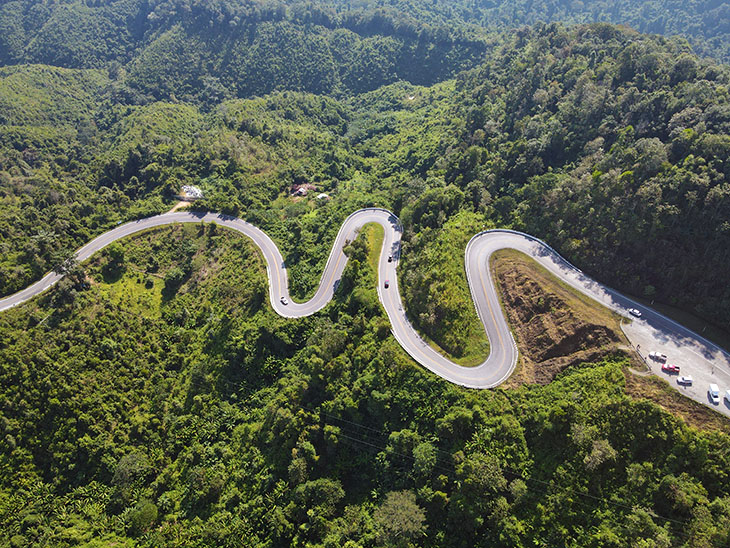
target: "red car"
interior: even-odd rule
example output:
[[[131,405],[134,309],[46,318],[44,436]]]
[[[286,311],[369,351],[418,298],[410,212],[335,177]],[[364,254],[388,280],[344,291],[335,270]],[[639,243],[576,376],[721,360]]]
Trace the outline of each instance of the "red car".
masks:
[[[681,368],[677,365],[669,364],[665,364],[660,368],[665,372],[671,374],[679,374]]]
[[[384,285],[385,288],[388,288],[389,286],[389,280],[385,280]]]

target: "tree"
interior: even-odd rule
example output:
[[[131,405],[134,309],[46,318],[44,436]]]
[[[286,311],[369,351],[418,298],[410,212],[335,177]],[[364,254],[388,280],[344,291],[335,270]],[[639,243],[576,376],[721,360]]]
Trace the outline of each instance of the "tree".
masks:
[[[78,262],[73,251],[66,249],[62,249],[53,253],[51,260],[54,266],[53,269],[55,273],[62,275],[66,275],[75,270],[78,265]]]
[[[125,257],[124,247],[118,242],[113,242],[107,247],[106,251],[109,258],[110,264],[117,266],[121,265],[124,261]]]
[[[585,457],[584,462],[587,470],[593,472],[595,471],[605,463],[615,461],[617,454],[606,438],[592,441],[592,448],[590,453]]]
[[[428,442],[422,442],[413,449],[413,458],[414,456],[413,470],[415,475],[420,478],[427,477],[432,473],[437,461],[437,450],[435,446]]]
[[[104,271],[105,275],[115,275],[119,276],[123,271],[125,256],[124,247],[118,242],[112,242],[106,249],[106,253],[108,257],[108,261],[104,267]]]
[[[130,533],[134,536],[140,535],[149,529],[158,520],[158,507],[151,501],[143,498],[140,502],[130,514]]]
[[[376,510],[373,517],[379,532],[380,539],[388,546],[404,546],[411,540],[423,536],[426,530],[424,510],[417,504],[415,494],[408,490],[393,492],[389,492],[381,505]]]
[[[164,281],[165,285],[164,287],[164,291],[166,295],[171,295],[175,293],[185,279],[186,275],[184,270],[181,267],[177,266],[171,269],[165,274]]]

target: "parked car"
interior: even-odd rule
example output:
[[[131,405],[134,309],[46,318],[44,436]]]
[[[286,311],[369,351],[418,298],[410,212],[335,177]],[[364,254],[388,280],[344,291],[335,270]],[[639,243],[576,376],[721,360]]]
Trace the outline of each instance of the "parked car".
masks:
[[[677,365],[671,364],[663,364],[661,368],[663,372],[671,374],[679,374],[681,368]]]
[[[693,378],[690,376],[680,376],[677,380],[677,384],[688,386],[693,384]]]
[[[655,361],[662,363],[666,362],[668,358],[666,354],[663,354],[657,351],[653,351],[649,353],[649,358]]]
[[[642,315],[641,311],[635,308],[631,308],[627,310],[631,315],[635,317],[640,318]]]
[[[388,288],[389,286],[389,280],[385,280],[384,284],[384,288]]]
[[[719,387],[715,384],[709,384],[708,395],[712,403],[716,405],[720,403],[720,396]]]
[[[725,395],[725,399],[729,405],[730,403],[730,389],[727,389]]]
[[[288,305],[289,303],[288,299],[286,299],[283,295],[280,299],[280,302],[284,305]]]

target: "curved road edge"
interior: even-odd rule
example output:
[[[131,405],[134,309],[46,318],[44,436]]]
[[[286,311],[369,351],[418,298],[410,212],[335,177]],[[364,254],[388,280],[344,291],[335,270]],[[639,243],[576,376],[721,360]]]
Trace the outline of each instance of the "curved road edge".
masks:
[[[419,364],[452,383],[471,388],[492,388],[504,382],[514,370],[518,357],[517,346],[504,316],[489,266],[491,254],[500,249],[510,248],[525,253],[570,286],[626,317],[628,308],[638,308],[642,313],[642,319],[633,321],[667,337],[692,342],[708,357],[720,355],[730,367],[730,355],[715,345],[670,319],[589,278],[541,240],[520,232],[500,229],[482,232],[471,238],[465,249],[465,270],[474,305],[490,342],[490,354],[483,363],[475,367],[463,367],[448,360],[422,339],[409,321],[402,303],[398,283],[397,268],[400,258],[402,227],[397,217],[390,211],[378,208],[357,210],[345,219],[337,234],[314,296],[306,302],[298,303],[290,299],[286,264],[276,244],[259,228],[239,218],[217,213],[193,212],[167,213],[123,224],[95,238],[77,251],[76,258],[82,262],[112,242],[145,230],[171,224],[211,222],[235,230],[251,239],[260,250],[266,263],[270,301],[273,308],[281,317],[296,318],[311,315],[322,309],[333,297],[347,262],[343,249],[366,223],[380,223],[385,232],[378,265],[378,296],[389,318],[393,335],[406,352]],[[43,292],[63,277],[52,272],[25,289],[0,300],[0,311],[16,306]]]

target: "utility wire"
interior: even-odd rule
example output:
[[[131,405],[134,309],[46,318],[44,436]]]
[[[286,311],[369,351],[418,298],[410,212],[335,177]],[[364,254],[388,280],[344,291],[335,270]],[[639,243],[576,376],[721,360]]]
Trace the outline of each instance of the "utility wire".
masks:
[[[378,450],[385,451],[390,455],[395,455],[410,460],[415,461],[415,457],[396,452],[381,445],[375,444],[370,441],[340,433],[338,436],[346,439]],[[633,511],[635,507],[572,489],[561,487],[562,490],[571,492],[576,495],[588,498]],[[512,472],[509,467],[500,467],[517,478],[529,482],[537,483],[549,487],[554,487],[548,482],[527,477],[519,473]],[[658,519],[667,521],[684,527],[688,527],[688,523],[659,515],[655,513],[650,513],[650,515]],[[689,538],[691,537],[683,530],[675,529],[669,526],[668,530],[678,536]],[[595,511],[595,507],[586,502],[575,499],[570,501]],[[453,469],[437,465],[433,467],[452,475]],[[552,494],[548,489],[538,489],[539,492],[549,496]]]
[[[367,446],[410,461],[415,461],[415,457],[397,452],[381,444],[374,443],[372,439],[366,439],[361,433],[349,428],[342,433],[342,426],[335,424],[341,431],[338,436],[352,442]],[[351,420],[338,417],[322,410],[317,410],[302,404],[297,404],[290,401],[290,404],[315,415],[319,415],[386,437],[390,437],[390,432],[368,426]],[[553,482],[525,476],[522,472],[499,463],[501,469],[516,478],[544,488],[537,491],[551,496],[550,490],[557,485]],[[558,486],[561,490],[571,492],[575,495],[626,510],[633,511],[636,507],[606,498],[562,486]],[[687,522],[667,517],[652,511],[648,513],[653,517],[686,528],[690,527]],[[448,474],[453,474],[455,469],[445,467],[439,464],[437,459],[437,464],[433,467]],[[667,529],[678,536],[689,538],[689,535],[682,530],[671,528]],[[588,508],[595,509],[595,507],[574,498],[572,502]],[[442,449],[435,447],[438,454],[451,458],[452,454]],[[241,384],[233,381],[223,381],[219,379],[218,382],[238,386]],[[322,423],[327,421],[320,419]]]
[[[633,506],[573,489],[567,489],[561,486],[561,489],[570,491],[574,494],[599,502],[605,503],[628,510],[634,511],[635,507]],[[500,463],[500,468],[511,475],[519,479],[549,488],[555,487],[554,483],[536,478],[524,476],[522,472],[508,466],[505,466]],[[386,436],[390,436],[390,433],[346,419],[334,416],[324,411],[319,411],[323,416],[339,421]],[[415,461],[415,457],[411,455],[405,455],[384,447],[362,439],[353,439],[352,437],[342,435],[349,439],[369,446],[381,450],[386,451],[390,454],[399,456],[403,458]],[[676,524],[683,527],[688,527],[687,522],[671,518],[654,513],[653,516],[659,519]],[[453,469],[448,469],[441,466],[435,466],[433,467],[449,473],[453,473]],[[453,456],[448,452],[436,447],[435,448],[437,452],[444,455]],[[300,404],[299,407],[306,410],[315,413],[319,412]],[[681,536],[688,536],[682,531],[671,529],[670,530]],[[541,491],[548,495],[552,494],[546,489]],[[586,506],[588,505],[579,501],[574,501]],[[350,431],[349,433],[357,436],[357,433]]]

